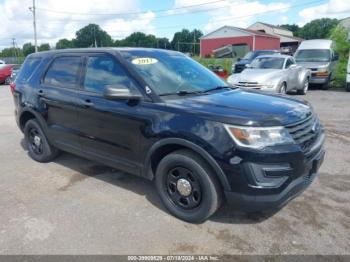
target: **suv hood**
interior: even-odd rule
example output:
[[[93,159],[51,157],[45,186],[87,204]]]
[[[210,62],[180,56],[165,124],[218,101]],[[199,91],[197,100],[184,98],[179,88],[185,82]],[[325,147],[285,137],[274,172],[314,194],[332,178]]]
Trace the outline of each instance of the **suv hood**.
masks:
[[[280,76],[281,74],[281,70],[279,69],[248,69],[250,68],[246,69],[238,76],[238,81],[247,82],[253,82],[264,83],[268,80],[277,76]]]
[[[166,100],[167,106],[175,107],[183,110],[189,113],[200,115],[213,121],[236,125],[251,126],[277,126],[286,125],[300,121],[304,119],[312,114],[312,110],[308,103],[305,101],[285,96],[265,94],[257,91],[246,91],[239,89],[234,90],[219,92],[206,95],[198,95],[185,97],[181,99],[172,99]]]

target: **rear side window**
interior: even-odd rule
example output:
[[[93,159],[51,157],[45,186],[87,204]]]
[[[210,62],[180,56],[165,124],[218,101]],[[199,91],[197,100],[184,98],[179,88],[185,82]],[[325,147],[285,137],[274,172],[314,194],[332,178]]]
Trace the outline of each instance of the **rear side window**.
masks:
[[[73,88],[77,86],[79,79],[79,74],[81,66],[81,61],[82,61],[81,57],[71,56],[65,56],[63,57],[59,57],[54,60],[47,71],[44,79],[44,83],[50,85],[62,87]]]
[[[27,82],[29,79],[33,74],[35,70],[39,65],[41,61],[41,58],[37,57],[35,58],[30,58],[26,59],[24,63],[21,68],[20,72],[17,78],[16,82]]]

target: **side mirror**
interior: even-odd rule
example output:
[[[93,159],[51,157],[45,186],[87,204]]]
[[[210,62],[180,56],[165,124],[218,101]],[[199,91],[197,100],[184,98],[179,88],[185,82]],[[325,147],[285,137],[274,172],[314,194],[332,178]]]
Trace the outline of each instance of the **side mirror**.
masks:
[[[142,95],[136,91],[132,91],[128,88],[124,86],[107,86],[103,94],[106,99],[113,100],[129,100],[138,101],[142,99]]]

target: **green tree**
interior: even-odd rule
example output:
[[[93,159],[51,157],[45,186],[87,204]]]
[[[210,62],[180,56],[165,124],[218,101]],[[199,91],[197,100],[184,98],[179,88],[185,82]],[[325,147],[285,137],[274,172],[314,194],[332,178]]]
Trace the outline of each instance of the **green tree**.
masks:
[[[101,29],[99,25],[93,24],[89,24],[76,32],[76,38],[73,42],[76,47],[94,47],[95,45],[99,47],[113,46],[113,41],[110,35],[105,31]]]
[[[199,39],[203,36],[203,34],[200,30],[196,29],[195,28],[192,32],[187,29],[183,29],[182,31],[178,32],[175,33],[173,38],[171,42],[172,49],[177,50],[183,52],[195,53],[197,54],[199,53],[199,49],[197,46],[199,45],[194,45],[194,43],[199,43]]]
[[[43,43],[45,44],[41,44],[38,48],[38,51],[46,51],[50,50],[50,45],[47,43]]]
[[[73,43],[74,42],[67,39],[60,39],[56,44],[56,49],[63,49],[72,48],[74,47]]]
[[[11,47],[13,48],[4,48],[0,53],[0,57],[15,57],[15,56],[19,57],[23,56],[22,51],[20,48],[15,48]]]
[[[294,37],[295,36],[298,36],[299,35],[300,27],[296,24],[283,24],[279,26],[292,32],[293,32]]]
[[[26,56],[30,54],[35,52],[35,47],[30,43],[25,43],[22,48],[23,52],[23,55]]]
[[[171,45],[168,38],[158,38],[156,39],[157,41],[157,48],[166,49],[171,49]]]
[[[322,19],[317,19],[310,22],[304,25],[299,32],[298,36],[305,39],[322,39],[329,38],[332,30],[333,29],[338,25],[339,21],[336,19],[324,18],[320,18]]]
[[[134,33],[133,33],[129,36],[119,42],[119,46],[125,46],[144,47],[156,47],[157,43],[157,40],[155,36],[150,34],[151,35],[147,35],[141,32],[136,32]]]
[[[339,56],[339,60],[337,69],[335,75],[335,86],[339,87],[343,87],[345,83],[346,80],[347,66],[349,55],[350,48],[350,44],[347,39],[348,38],[348,34],[347,30],[343,27],[339,25],[340,26],[338,26],[332,30],[330,38],[335,42],[335,51]]]

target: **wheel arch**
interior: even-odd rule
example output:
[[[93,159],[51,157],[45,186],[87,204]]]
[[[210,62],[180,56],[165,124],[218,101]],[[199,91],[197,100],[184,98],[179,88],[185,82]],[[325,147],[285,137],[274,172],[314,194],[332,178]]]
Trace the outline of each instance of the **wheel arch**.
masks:
[[[161,159],[170,153],[180,149],[188,149],[194,152],[203,158],[209,165],[218,179],[220,183],[225,191],[230,191],[231,187],[224,173],[220,167],[211,155],[201,147],[187,140],[179,138],[167,138],[159,141],[152,145],[146,156],[144,166],[144,176],[149,179],[153,181],[155,175],[155,171]]]
[[[46,127],[44,118],[37,112],[29,108],[26,108],[21,111],[19,119],[19,126],[21,131],[23,132],[25,125],[29,120],[34,119],[38,121],[41,127],[45,128]]]

